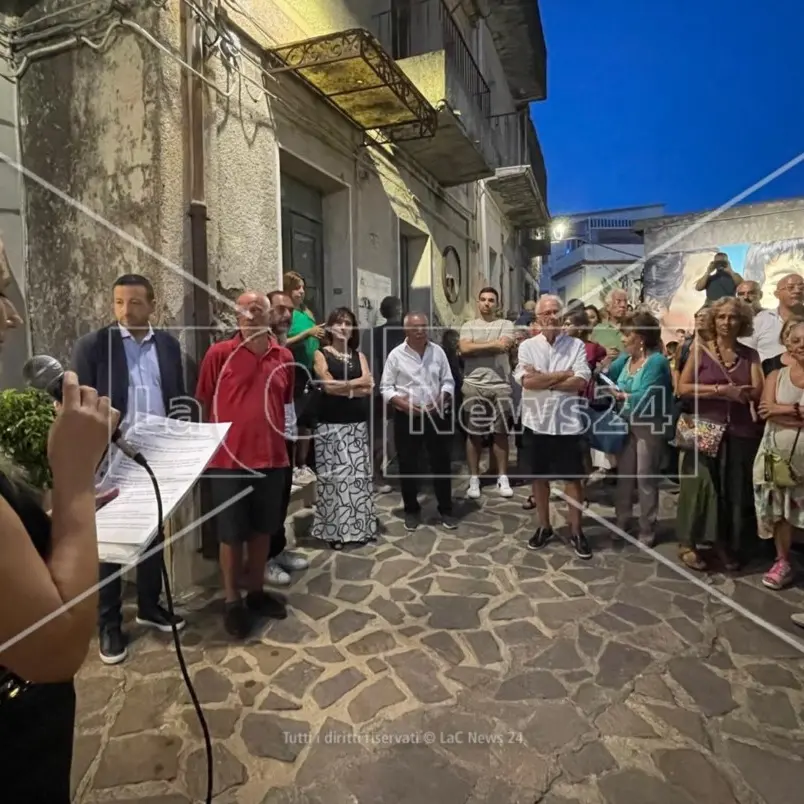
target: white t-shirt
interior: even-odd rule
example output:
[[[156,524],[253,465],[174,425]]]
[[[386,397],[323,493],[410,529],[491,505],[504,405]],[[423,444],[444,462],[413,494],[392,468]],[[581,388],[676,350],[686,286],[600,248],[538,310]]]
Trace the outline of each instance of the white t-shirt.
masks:
[[[586,423],[584,414],[585,401],[579,394],[557,390],[530,390],[523,388],[521,407],[521,418],[523,426],[536,433],[552,435],[576,435],[584,431]],[[551,345],[542,333],[522,342],[518,352],[518,363],[513,377],[521,384],[526,366],[543,373],[573,372],[574,376],[588,382],[591,376],[583,341],[561,333]]]
[[[474,386],[510,386],[511,371],[509,353],[475,354],[463,356],[465,370],[464,380]],[[485,344],[498,340],[503,337],[514,339],[514,323],[504,319],[496,319],[489,321],[479,318],[462,325],[459,339],[479,344]]]

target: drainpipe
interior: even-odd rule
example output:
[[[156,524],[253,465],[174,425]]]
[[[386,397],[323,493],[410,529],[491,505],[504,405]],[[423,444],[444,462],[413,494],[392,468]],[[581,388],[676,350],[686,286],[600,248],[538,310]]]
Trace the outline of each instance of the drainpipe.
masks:
[[[183,71],[182,76],[185,117],[187,124],[185,128],[185,196],[187,200],[190,225],[190,269],[195,281],[192,286],[192,309],[190,319],[194,327],[193,340],[193,357],[197,368],[209,345],[210,339],[211,305],[207,288],[210,282],[207,243],[207,210],[205,192],[204,103],[204,91],[200,78],[189,71]],[[204,73],[204,60],[202,32],[198,21],[188,8],[187,4],[181,3],[181,29],[185,61],[197,72]]]
[[[211,341],[211,303],[207,289],[210,281],[207,242],[207,210],[205,192],[204,99],[201,78],[184,69],[181,77],[184,118],[184,192],[189,218],[190,272],[194,279],[190,292],[191,306],[190,315],[186,318],[193,328],[191,343],[192,366],[188,372],[188,389],[193,393],[201,361]],[[204,68],[203,38],[201,27],[186,3],[180,3],[180,31],[184,61],[196,71],[203,74]],[[201,528],[201,555],[207,559],[215,559],[218,552],[215,532],[207,525]],[[202,514],[210,509],[209,488],[201,483],[198,500]]]

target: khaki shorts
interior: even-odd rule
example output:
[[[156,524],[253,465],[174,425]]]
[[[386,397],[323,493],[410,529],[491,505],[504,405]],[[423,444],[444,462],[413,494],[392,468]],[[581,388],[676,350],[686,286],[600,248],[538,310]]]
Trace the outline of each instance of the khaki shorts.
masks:
[[[460,412],[462,425],[467,435],[480,437],[493,433],[506,433],[510,432],[514,411],[511,390],[508,386],[479,386],[464,382],[462,388],[463,399]]]

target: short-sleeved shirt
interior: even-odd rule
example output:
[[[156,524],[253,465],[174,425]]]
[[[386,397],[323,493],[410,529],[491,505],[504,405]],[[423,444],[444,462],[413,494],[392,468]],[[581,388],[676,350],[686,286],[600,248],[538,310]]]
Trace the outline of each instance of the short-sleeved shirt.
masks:
[[[292,349],[295,361],[312,371],[315,354],[320,347],[319,340],[309,336]],[[308,309],[297,309],[293,311],[287,338],[291,338],[316,326],[316,321]]]
[[[463,355],[464,365],[464,381],[474,386],[503,386],[510,387],[511,361],[508,352],[497,354],[477,354]],[[489,321],[480,318],[465,323],[460,329],[460,339],[479,344],[492,342],[508,336],[513,342],[515,332],[513,322],[503,319],[496,319]]]
[[[209,464],[212,469],[259,469],[282,468],[289,466],[285,437],[287,408],[293,404],[294,360],[288,349],[272,341],[265,353],[257,354],[244,344],[242,335],[238,333],[233,338],[216,343],[207,351],[200,368],[196,397],[204,406],[206,418],[209,422],[232,423],[225,440]]]
[[[617,327],[608,322],[601,322],[594,327],[590,336],[590,340],[602,346],[606,349],[615,349],[621,352],[624,348],[623,336],[621,330]]]
[[[710,275],[706,287],[706,300],[708,304],[725,297],[735,297],[737,285],[731,275],[724,271],[718,271],[714,275]]]

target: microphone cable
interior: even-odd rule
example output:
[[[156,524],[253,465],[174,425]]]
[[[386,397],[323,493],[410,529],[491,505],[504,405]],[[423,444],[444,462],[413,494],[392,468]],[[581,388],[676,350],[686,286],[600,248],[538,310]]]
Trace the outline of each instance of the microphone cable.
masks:
[[[170,582],[164,558],[164,549],[162,549],[160,559],[167,609],[171,619],[171,632],[181,673],[186,687],[189,693],[202,731],[206,756],[207,778],[207,790],[205,800],[205,804],[212,804],[213,786],[213,756],[211,736],[200,702],[190,677],[185,658],[182,650],[179,632],[176,626],[174,605]],[[132,459],[147,472],[152,484],[156,501],[158,522],[156,538],[163,547],[165,542],[163,502],[158,482],[154,473],[147,461],[141,453],[137,453]]]

